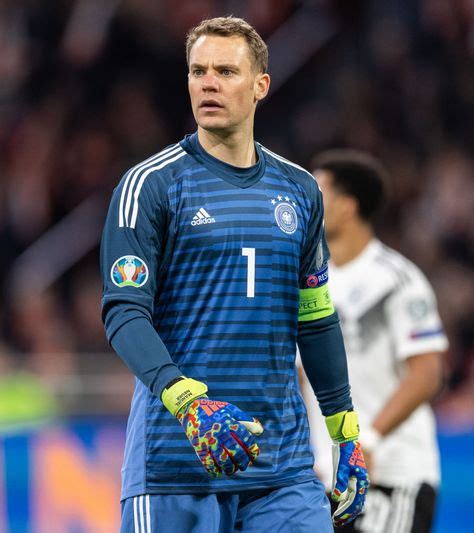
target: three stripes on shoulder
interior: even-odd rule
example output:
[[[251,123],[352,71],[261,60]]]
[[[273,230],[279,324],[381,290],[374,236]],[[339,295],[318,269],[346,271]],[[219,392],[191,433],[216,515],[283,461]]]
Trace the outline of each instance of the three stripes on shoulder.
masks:
[[[186,155],[186,153],[178,143],[153,156],[132,168],[129,172],[125,180],[120,197],[119,210],[119,227],[124,227],[135,228],[139,209],[139,196],[144,183],[148,176],[153,172],[162,168]]]

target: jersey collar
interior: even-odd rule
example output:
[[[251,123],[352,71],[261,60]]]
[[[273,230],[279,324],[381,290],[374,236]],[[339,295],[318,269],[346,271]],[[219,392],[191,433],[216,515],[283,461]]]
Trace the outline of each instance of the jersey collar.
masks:
[[[229,183],[240,188],[247,188],[253,185],[259,181],[265,172],[265,160],[259,143],[254,143],[257,156],[257,164],[245,168],[233,166],[218,159],[206,152],[199,142],[197,132],[193,134],[187,135],[180,143],[182,148],[208,169],[212,173]]]

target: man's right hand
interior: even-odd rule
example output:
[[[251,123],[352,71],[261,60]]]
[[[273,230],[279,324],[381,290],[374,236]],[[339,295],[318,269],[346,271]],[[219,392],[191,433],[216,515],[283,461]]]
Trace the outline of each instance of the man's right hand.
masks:
[[[217,477],[224,473],[230,476],[238,470],[243,471],[254,462],[259,454],[259,449],[255,437],[263,433],[263,428],[259,421],[228,402],[210,400],[206,395],[207,387],[204,383],[184,377],[166,387],[162,394],[162,401],[165,406],[181,423],[191,444],[204,467],[211,477]]]

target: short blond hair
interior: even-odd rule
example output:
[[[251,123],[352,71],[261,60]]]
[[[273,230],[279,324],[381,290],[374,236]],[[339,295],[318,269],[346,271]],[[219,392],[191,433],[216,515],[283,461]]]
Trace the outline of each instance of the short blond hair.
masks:
[[[246,41],[253,57],[253,65],[257,72],[266,73],[268,66],[268,50],[267,46],[261,37],[253,27],[243,19],[231,16],[226,17],[220,17],[204,20],[197,26],[191,29],[188,33],[186,39],[186,58],[189,67],[190,50],[198,38],[204,35],[215,35],[227,37],[234,36],[242,36]]]

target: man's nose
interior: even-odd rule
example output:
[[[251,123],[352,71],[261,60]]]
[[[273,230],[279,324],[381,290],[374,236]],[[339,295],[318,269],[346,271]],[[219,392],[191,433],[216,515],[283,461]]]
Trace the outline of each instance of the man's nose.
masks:
[[[219,86],[218,83],[216,76],[212,73],[208,73],[202,77],[202,89],[208,91],[217,91]]]

